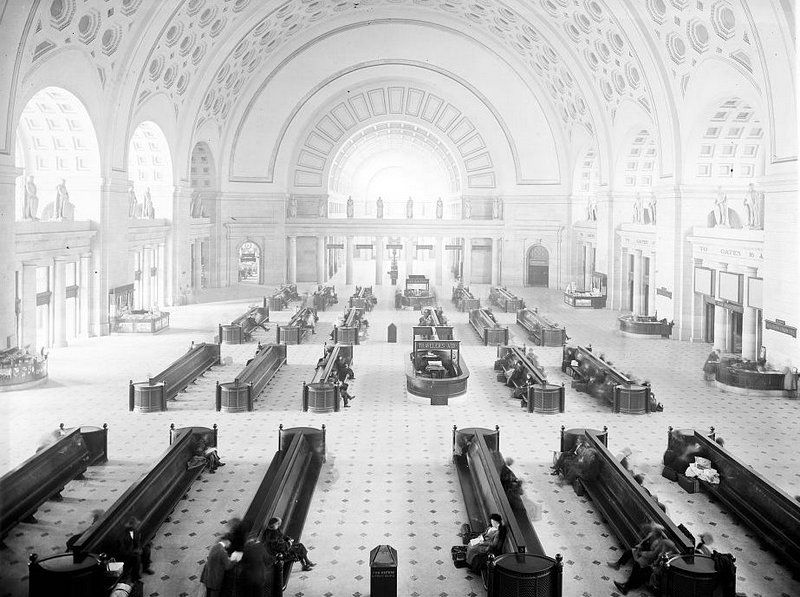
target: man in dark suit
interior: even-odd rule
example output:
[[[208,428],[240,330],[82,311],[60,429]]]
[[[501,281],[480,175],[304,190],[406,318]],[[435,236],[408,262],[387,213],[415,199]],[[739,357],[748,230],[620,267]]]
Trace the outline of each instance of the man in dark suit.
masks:
[[[267,590],[271,585],[274,577],[274,568],[275,560],[269,553],[266,546],[265,533],[259,540],[251,539],[244,546],[241,564],[242,594],[246,597],[264,597],[268,595]]]
[[[227,550],[231,544],[230,540],[225,537],[212,546],[207,557],[206,563],[201,573],[200,581],[206,586],[207,597],[219,597],[222,593],[223,584],[225,577],[225,573],[233,568],[234,563],[229,556]]]
[[[301,543],[295,543],[294,539],[286,537],[280,530],[282,519],[278,517],[273,517],[268,522],[268,527],[264,534],[264,541],[268,550],[273,556],[282,558],[286,561],[299,561],[304,571],[309,570],[316,565],[309,560],[306,547]]]
[[[119,541],[117,557],[124,563],[123,574],[127,576],[132,580],[136,581],[140,580],[142,572],[151,575],[155,573],[151,568],[151,547],[149,543],[143,544],[140,527],[140,521],[134,517],[130,517],[126,523]]]

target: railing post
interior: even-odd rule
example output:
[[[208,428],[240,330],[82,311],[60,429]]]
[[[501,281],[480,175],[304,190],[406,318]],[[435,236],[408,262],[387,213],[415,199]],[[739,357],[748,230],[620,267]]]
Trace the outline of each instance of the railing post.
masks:
[[[282,443],[283,423],[279,424],[278,435],[278,451],[281,451],[282,447]]]
[[[134,408],[134,386],[132,380],[129,380],[129,412],[133,412]]]
[[[323,462],[326,462],[326,426],[324,423],[322,426],[322,450]]]
[[[218,447],[218,427],[216,423],[214,423],[212,427],[214,442],[214,447]]]

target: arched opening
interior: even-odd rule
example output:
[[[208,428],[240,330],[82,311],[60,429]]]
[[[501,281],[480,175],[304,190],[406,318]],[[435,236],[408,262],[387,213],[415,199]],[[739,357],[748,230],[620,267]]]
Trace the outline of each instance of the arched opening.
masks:
[[[160,127],[152,121],[144,121],[137,126],[130,140],[128,156],[128,171],[138,203],[142,206],[140,210],[141,216],[146,219],[160,218],[173,219],[172,208],[174,190],[172,160],[166,137]]]
[[[526,286],[545,287],[549,287],[549,251],[542,245],[537,244],[530,247],[527,252],[526,261],[527,267]]]
[[[589,147],[576,165],[573,180],[573,222],[584,221],[597,221],[597,199],[596,195],[599,178],[599,162],[596,151],[593,147]]]
[[[29,220],[62,221],[100,219],[101,178],[99,149],[94,126],[84,105],[75,95],[59,87],[47,87],[36,93],[27,103],[21,114],[16,136],[16,165],[24,170],[24,175],[17,180],[16,196],[17,200],[16,220]]]
[[[239,247],[238,254],[238,279],[240,283],[257,284],[261,284],[261,248],[255,243],[251,241],[246,241]]]
[[[190,166],[190,182],[192,190],[192,199],[190,210],[191,217],[198,218],[209,217],[212,206],[208,204],[212,201],[216,188],[216,175],[214,161],[209,146],[204,142],[198,142],[192,150]]]

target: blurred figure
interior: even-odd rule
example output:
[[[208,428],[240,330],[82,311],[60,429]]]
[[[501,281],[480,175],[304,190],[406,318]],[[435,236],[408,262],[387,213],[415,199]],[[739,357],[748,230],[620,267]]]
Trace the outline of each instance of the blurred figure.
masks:
[[[149,575],[155,574],[151,567],[151,547],[149,543],[144,543],[141,533],[141,522],[133,516],[127,520],[118,543],[116,558],[123,562],[123,576],[134,581],[140,580],[142,572]]]

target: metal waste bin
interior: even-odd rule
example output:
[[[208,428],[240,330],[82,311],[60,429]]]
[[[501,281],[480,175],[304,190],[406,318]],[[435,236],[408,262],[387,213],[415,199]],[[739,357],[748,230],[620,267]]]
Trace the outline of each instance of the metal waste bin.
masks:
[[[379,545],[370,551],[370,597],[397,597],[397,551],[389,545]]]

